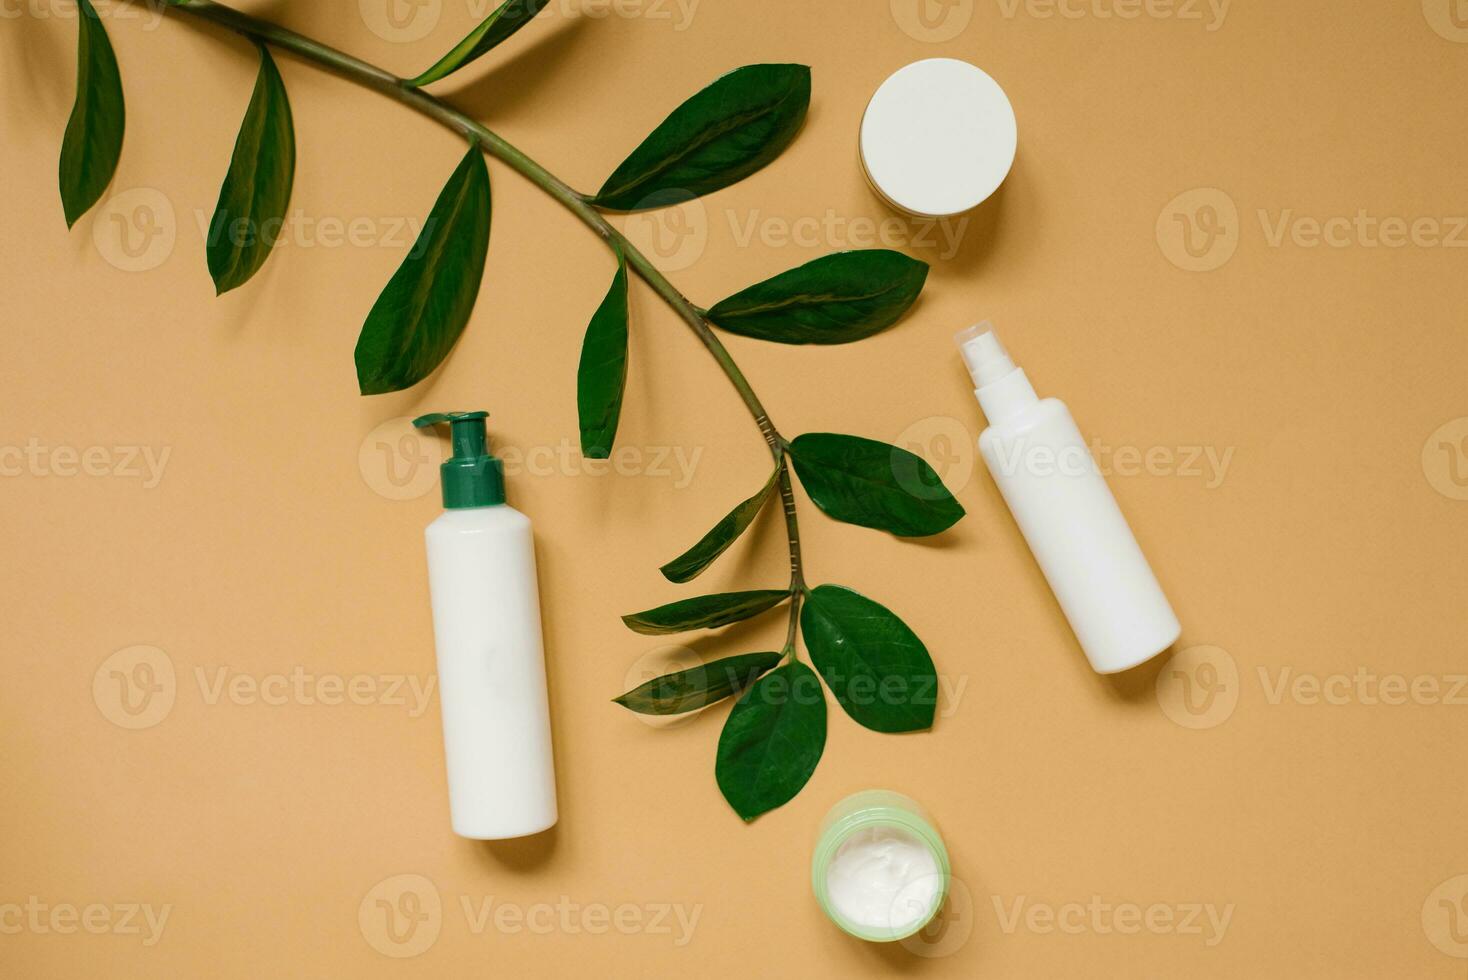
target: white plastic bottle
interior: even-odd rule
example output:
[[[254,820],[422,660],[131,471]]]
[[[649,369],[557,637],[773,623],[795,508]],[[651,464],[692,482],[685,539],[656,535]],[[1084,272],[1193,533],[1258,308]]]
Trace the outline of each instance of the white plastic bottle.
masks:
[[[1065,404],[1054,398],[1039,399],[1024,371],[1014,364],[986,321],[956,335],[989,426],[979,437],[980,452],[1093,668],[1104,675],[1130,669],[1170,647],[1180,635],[1180,625]]]
[[[427,414],[413,422],[418,427],[450,422],[454,454],[440,467],[445,512],[425,529],[452,826],[456,834],[473,839],[505,839],[537,833],[555,824],[557,815],[551,736],[532,532],[529,518],[505,504],[502,467],[487,449],[485,412]]]

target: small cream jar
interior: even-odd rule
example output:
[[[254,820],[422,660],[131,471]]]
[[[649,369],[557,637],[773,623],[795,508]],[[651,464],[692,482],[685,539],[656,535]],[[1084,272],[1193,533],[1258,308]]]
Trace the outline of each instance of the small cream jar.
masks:
[[[1017,122],[1009,99],[995,80],[974,65],[953,58],[933,58],[910,63],[887,78],[872,96],[861,121],[859,144],[862,167],[871,186],[890,206],[916,216],[934,218],[956,216],[977,206],[997,191],[1013,165],[1017,148]]]
[[[947,896],[950,878],[949,859],[942,839],[921,805],[901,794],[884,790],[868,790],[849,796],[832,808],[823,821],[812,861],[812,883],[815,896],[826,915],[848,934],[874,943],[902,940],[922,930],[938,912]]]

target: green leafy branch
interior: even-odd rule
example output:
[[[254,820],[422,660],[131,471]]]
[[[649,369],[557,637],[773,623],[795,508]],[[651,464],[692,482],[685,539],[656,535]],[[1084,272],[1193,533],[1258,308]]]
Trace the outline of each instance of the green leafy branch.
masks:
[[[871,249],[832,253],[745,288],[703,310],[685,297],[604,215],[672,205],[729,186],[769,164],[796,138],[810,103],[810,69],[800,64],[754,64],[730,71],[679,105],[619,164],[595,194],[580,194],[478,121],[421,89],[484,55],[532,20],[547,0],[507,0],[440,60],[408,80],[305,36],[209,0],[170,0],[167,9],[227,28],[255,43],[261,65],[209,228],[206,250],[209,271],[219,294],[244,285],[266,261],[285,216],[292,188],[295,152],[291,105],[269,49],[282,50],[404,104],[465,137],[467,151],[439,194],[417,240],[367,314],[354,352],[359,388],[366,395],[409,389],[443,364],[471,317],[488,251],[492,195],[485,155],[503,162],[568,209],[608,245],[617,263],[612,283],[587,326],[576,380],[581,447],[587,457],[606,458],[612,450],[622,406],[629,350],[628,270],[638,276],[677,314],[713,357],[752,415],[771,453],[773,469],[760,488],[660,570],[673,583],[691,582],[728,549],[777,496],[790,548],[787,586],[692,597],[622,617],[631,630],[653,636],[721,627],[788,605],[787,635],[781,651],[736,655],[653,679],[614,700],[635,712],[664,715],[696,710],[737,695],[719,741],[715,772],[722,794],[746,821],[783,804],[806,785],[824,749],[827,713],[821,680],[853,721],[881,733],[930,728],[936,707],[936,669],[922,641],[890,609],[843,586],[806,584],[791,469],[819,509],[836,520],[911,537],[938,534],[965,514],[925,461],[899,447],[851,435],[812,432],[785,440],[714,330],[786,344],[846,344],[890,327],[917,301],[928,266],[893,250]],[[77,96],[60,152],[60,184],[65,218],[71,226],[106,191],[121,153],[125,114],[120,76],[111,45],[90,0],[80,0]],[[815,671],[798,659],[801,634]]]

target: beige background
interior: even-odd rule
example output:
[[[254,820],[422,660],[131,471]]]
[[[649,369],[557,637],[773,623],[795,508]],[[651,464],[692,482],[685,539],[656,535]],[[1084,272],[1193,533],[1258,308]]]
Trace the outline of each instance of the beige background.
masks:
[[[5,334],[0,509],[6,560],[0,858],[0,973],[11,977],[612,975],[1463,976],[1468,967],[1468,846],[1462,830],[1468,427],[1463,93],[1468,86],[1468,39],[1445,1],[1171,3],[981,0],[832,3],[553,0],[543,19],[442,90],[580,189],[591,190],[665,112],[723,70],[753,61],[808,61],[816,84],[807,127],[777,165],[656,223],[626,223],[700,303],[833,249],[861,246],[888,213],[861,182],[853,145],[863,102],[888,72],[913,59],[947,54],[978,62],[1007,88],[1020,120],[1019,161],[1002,194],[950,234],[898,220],[887,239],[934,265],[913,315],[879,338],[831,350],[728,341],[785,434],[836,429],[913,445],[942,469],[970,516],[937,542],[908,543],[824,519],[801,497],[810,577],[860,588],[901,614],[929,644],[947,689],[934,732],[900,738],[864,731],[833,708],[825,760],[795,802],[745,827],[719,798],[711,768],[724,707],[661,731],[608,702],[665,661],[772,647],[784,626],[777,616],[670,651],[622,629],[617,615],[685,595],[655,570],[762,480],[767,460],[755,428],[698,344],[644,287],[637,287],[621,472],[589,468],[575,451],[574,373],[582,330],[612,270],[596,239],[526,182],[495,163],[491,254],[474,319],[446,368],[411,393],[358,398],[350,355],[360,323],[462,151],[452,134],[378,97],[282,56],[300,144],[291,224],[261,276],[215,300],[201,241],[257,67],[244,41],[140,7],[104,9],[129,96],[126,148],[107,200],[67,233],[56,189],[56,158],[73,91],[75,12],[61,0],[16,0],[2,26]],[[448,831],[436,701],[414,702],[433,670],[420,529],[437,513],[430,442],[402,441],[404,415],[482,406],[512,461],[512,498],[537,527],[563,822],[542,838],[485,847]],[[1091,674],[971,447],[981,422],[949,335],[988,315],[1043,389],[1062,396],[1112,460],[1112,483],[1186,624],[1181,654],[1110,681]],[[874,785],[908,791],[935,814],[960,880],[945,931],[908,949],[860,945],[824,921],[809,892],[808,861],[817,821],[844,794]],[[334,0],[252,8],[404,74],[418,71],[458,39],[485,8],[459,0],[400,6],[394,29],[381,0]],[[783,582],[781,529],[767,520],[700,582],[711,589]],[[129,903],[169,915],[159,933]]]

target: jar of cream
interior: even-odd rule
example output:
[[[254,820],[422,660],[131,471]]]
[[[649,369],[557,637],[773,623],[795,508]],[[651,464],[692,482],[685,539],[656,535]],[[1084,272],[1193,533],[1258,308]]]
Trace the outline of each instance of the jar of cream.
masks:
[[[835,805],[822,822],[812,862],[812,884],[818,902],[829,918],[844,931],[866,941],[891,943],[919,932],[936,914],[947,895],[950,876],[949,860],[942,838],[921,806],[902,794],[884,790],[868,790],[851,795]]]
[[[952,58],[930,58],[908,64],[886,79],[871,98],[860,123],[859,148],[863,169],[873,189],[891,206],[918,217],[939,218],[957,216],[989,198],[1004,181],[1014,163],[1017,147],[1017,119],[1008,97],[996,81],[977,66]]]

